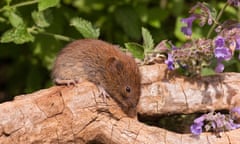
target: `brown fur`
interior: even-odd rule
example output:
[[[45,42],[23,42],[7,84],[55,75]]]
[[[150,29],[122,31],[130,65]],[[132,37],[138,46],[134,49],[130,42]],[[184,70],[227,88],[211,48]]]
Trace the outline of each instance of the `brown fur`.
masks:
[[[66,46],[59,54],[56,59],[52,72],[52,77],[54,81],[58,84],[67,84],[65,83],[57,83],[56,80],[70,80],[76,82],[80,82],[83,80],[87,80],[92,82],[99,86],[103,87],[108,94],[121,106],[124,112],[128,114],[128,116],[133,117],[136,115],[136,108],[139,100],[140,94],[140,75],[138,67],[133,59],[122,52],[116,47],[110,44],[100,40],[88,39],[84,39],[75,41]],[[127,87],[130,87],[130,92],[127,92]]]

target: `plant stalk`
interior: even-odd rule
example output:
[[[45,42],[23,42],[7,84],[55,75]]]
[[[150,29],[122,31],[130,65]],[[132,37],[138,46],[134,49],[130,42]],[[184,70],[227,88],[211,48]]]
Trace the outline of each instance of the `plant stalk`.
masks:
[[[219,22],[219,20],[221,17],[224,11],[227,7],[229,4],[227,1],[224,6],[219,13],[216,18],[216,21],[215,22],[211,27],[207,35],[207,39],[210,37],[213,31],[216,27]]]

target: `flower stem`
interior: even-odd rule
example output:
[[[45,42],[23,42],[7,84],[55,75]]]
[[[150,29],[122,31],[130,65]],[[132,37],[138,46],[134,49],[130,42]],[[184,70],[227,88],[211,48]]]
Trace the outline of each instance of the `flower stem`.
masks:
[[[40,1],[38,0],[32,0],[34,1],[29,1],[23,2],[13,5],[12,5],[8,7],[15,8],[25,6],[34,4]],[[2,12],[6,10],[5,8],[7,7],[4,7],[0,9],[0,12]]]
[[[227,1],[224,6],[219,13],[216,18],[216,21],[215,22],[210,29],[207,35],[207,39],[210,37],[213,31],[216,27],[219,21],[219,20],[221,17],[224,11],[227,7],[229,4]]]

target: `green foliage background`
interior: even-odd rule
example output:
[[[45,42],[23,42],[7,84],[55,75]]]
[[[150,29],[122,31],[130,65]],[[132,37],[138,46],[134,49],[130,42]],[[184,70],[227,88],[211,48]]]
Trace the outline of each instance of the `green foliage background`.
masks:
[[[153,0],[27,0],[0,0],[0,32],[1,36],[0,51],[0,101],[10,100],[14,96],[19,94],[28,93],[51,86],[50,73],[53,61],[57,52],[73,39],[79,39],[87,36],[80,34],[78,29],[72,20],[80,17],[91,22],[93,26],[100,29],[100,39],[123,46],[127,42],[133,42],[142,43],[141,28],[144,27],[150,31],[156,44],[162,40],[167,39],[178,45],[182,43],[186,40],[180,29],[182,25],[180,19],[188,16],[189,8],[194,5],[197,1],[190,0],[186,1],[178,0],[159,0],[161,1]],[[228,8],[222,19],[228,18],[239,19],[239,11],[234,8]],[[194,28],[194,37],[205,36],[209,27],[200,28],[195,23]],[[211,4],[219,10],[223,6],[225,1],[216,0],[212,0]],[[231,64],[231,69],[238,70],[240,65],[237,64],[233,66]],[[98,37],[98,29],[96,29],[96,33],[95,37]]]

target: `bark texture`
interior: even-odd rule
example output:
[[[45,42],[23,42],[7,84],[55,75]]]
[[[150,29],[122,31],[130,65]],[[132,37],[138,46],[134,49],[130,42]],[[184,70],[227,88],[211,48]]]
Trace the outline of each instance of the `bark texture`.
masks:
[[[73,87],[55,86],[50,88],[41,90],[31,94],[16,96],[13,101],[0,104],[0,142],[1,144],[56,143],[74,143],[83,144],[87,143],[120,144],[229,144],[238,144],[240,141],[239,133],[240,129],[222,133],[221,139],[212,133],[202,133],[199,137],[195,137],[190,134],[179,134],[163,129],[144,124],[135,119],[128,118],[122,111],[112,98],[106,99],[99,97],[99,92],[95,85],[89,82],[84,82]],[[239,88],[240,82],[240,74],[234,73],[227,73],[210,77],[192,79],[183,77],[167,72],[165,65],[157,64],[153,65],[140,67],[142,75],[142,92],[138,109],[138,113],[143,116],[153,116],[172,113],[192,113],[202,111],[228,109],[233,106],[238,105],[240,94]]]

